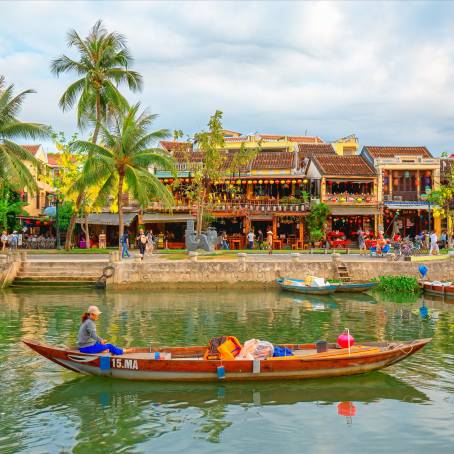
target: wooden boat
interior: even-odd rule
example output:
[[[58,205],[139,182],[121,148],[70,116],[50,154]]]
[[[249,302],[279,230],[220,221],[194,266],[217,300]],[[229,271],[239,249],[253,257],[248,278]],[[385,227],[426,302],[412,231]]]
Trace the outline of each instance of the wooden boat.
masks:
[[[423,339],[407,342],[372,342],[353,346],[351,350],[336,348],[336,344],[328,344],[328,350],[323,353],[317,353],[315,344],[284,344],[293,350],[294,356],[274,358],[263,360],[203,360],[206,346],[162,348],[158,350],[150,348],[136,348],[130,353],[119,356],[112,356],[108,354],[85,354],[67,347],[54,347],[31,340],[23,340],[25,344],[38,353],[59,365],[76,372],[92,375],[142,381],[217,381],[223,366],[224,381],[255,380],[273,380],[335,377],[360,374],[380,369],[394,364],[415,353],[432,340]],[[163,356],[172,359],[155,359],[156,350]]]
[[[336,287],[335,293],[360,293],[365,292],[377,286],[379,284],[375,282],[353,282],[351,283],[344,283],[334,284]]]
[[[454,285],[448,285],[441,283],[428,282],[424,282],[423,287],[424,292],[434,295],[436,295],[443,296],[450,299],[454,298]]]
[[[303,294],[324,295],[333,294],[337,288],[333,285],[327,285],[323,287],[310,286],[304,285],[304,280],[283,278],[279,278],[275,281],[284,290]]]

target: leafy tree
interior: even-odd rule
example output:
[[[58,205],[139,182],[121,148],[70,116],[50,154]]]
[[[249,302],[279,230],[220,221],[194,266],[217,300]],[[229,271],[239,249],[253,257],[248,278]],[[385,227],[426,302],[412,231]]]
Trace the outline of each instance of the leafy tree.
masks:
[[[15,142],[16,139],[30,139],[45,138],[49,136],[48,128],[40,124],[23,122],[17,119],[17,115],[27,95],[35,92],[32,90],[26,90],[14,96],[14,84],[7,86],[6,85],[4,76],[0,76],[0,186],[8,185],[15,189],[21,189],[26,187],[32,195],[37,191],[37,186],[36,179],[32,174],[30,170],[31,166],[39,167],[39,162],[26,150]]]
[[[0,189],[0,230],[4,230],[11,231],[19,227],[17,220],[17,216],[22,215],[26,215],[24,208],[27,204],[21,201],[18,193],[13,191],[5,186]]]
[[[446,174],[443,176],[443,180],[447,183],[439,185],[437,189],[431,191],[427,199],[432,203],[436,204],[439,207],[435,207],[433,213],[434,217],[441,217],[447,219],[447,226],[448,242],[451,246],[453,237],[454,213],[452,209],[452,205],[454,198],[454,167],[450,167]]]
[[[232,175],[250,162],[257,153],[258,149],[247,149],[243,143],[239,151],[230,156],[224,149],[224,134],[222,124],[222,112],[218,110],[210,117],[208,124],[208,131],[199,132],[194,135],[194,142],[196,143],[201,154],[201,162],[194,162],[191,151],[186,153],[188,169],[191,173],[192,179],[191,183],[186,192],[186,194],[191,201],[195,203],[197,210],[197,215],[196,219],[197,227],[197,234],[201,233],[204,222],[204,210],[210,208],[211,192],[211,186],[214,181]]]
[[[155,148],[150,145],[168,136],[168,130],[148,131],[156,116],[138,112],[141,105],[137,104],[124,111],[114,113],[113,120],[107,125],[102,123],[100,128],[101,142],[100,146],[91,142],[78,140],[71,145],[75,151],[87,150],[88,157],[83,167],[81,176],[74,186],[73,190],[80,191],[87,187],[94,187],[98,188],[94,206],[104,206],[112,194],[116,195],[119,220],[119,237],[124,233],[123,208],[122,195],[129,192],[142,206],[146,206],[151,198],[159,198],[163,204],[170,207],[174,201],[170,192],[149,169],[151,165],[167,170],[174,170],[173,160],[159,148]]]
[[[311,241],[320,241],[324,237],[325,233],[326,224],[327,218],[330,212],[327,204],[320,203],[312,206],[310,214],[306,217],[306,221],[308,228]]]
[[[59,104],[63,111],[70,109],[77,103],[77,119],[78,125],[81,129],[90,122],[94,122],[94,129],[91,141],[97,143],[101,122],[106,122],[113,112],[127,109],[128,103],[118,89],[118,85],[125,84],[133,91],[141,90],[142,83],[142,76],[137,72],[129,69],[133,60],[126,44],[126,37],[116,32],[108,32],[100,20],[95,23],[86,38],[81,38],[75,30],[70,30],[67,35],[67,46],[77,49],[79,55],[77,59],[73,59],[64,54],[51,62],[51,70],[57,77],[64,73],[73,73],[79,78],[68,87],[60,99]],[[77,213],[83,204],[84,193],[82,188],[76,199],[75,210],[68,229],[65,248],[69,250],[75,225]]]

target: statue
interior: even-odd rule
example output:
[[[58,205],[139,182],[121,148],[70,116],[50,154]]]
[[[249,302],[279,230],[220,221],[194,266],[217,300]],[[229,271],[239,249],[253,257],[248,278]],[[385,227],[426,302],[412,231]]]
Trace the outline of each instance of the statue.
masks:
[[[218,236],[215,228],[208,227],[207,231],[198,235],[196,234],[193,220],[187,220],[187,227],[185,233],[185,244],[188,251],[195,251],[199,249],[202,249],[209,252],[213,252],[214,248],[218,241]]]

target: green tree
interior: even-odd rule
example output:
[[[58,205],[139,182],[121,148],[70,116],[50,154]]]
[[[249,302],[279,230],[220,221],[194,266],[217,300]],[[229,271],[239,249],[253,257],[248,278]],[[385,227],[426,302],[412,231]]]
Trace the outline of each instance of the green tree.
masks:
[[[133,91],[141,90],[142,83],[142,76],[137,72],[129,69],[133,60],[126,44],[126,37],[116,32],[108,32],[99,19],[90,31],[87,37],[81,38],[75,30],[68,31],[67,40],[68,47],[75,48],[79,54],[77,59],[73,59],[64,54],[51,62],[51,70],[57,77],[64,73],[73,73],[79,78],[68,87],[60,99],[59,104],[63,111],[70,109],[77,103],[77,124],[81,128],[94,121],[94,129],[91,141],[96,144],[101,124],[107,121],[112,112],[125,110],[128,106],[127,102],[118,89],[118,85],[125,84]],[[69,250],[78,211],[83,203],[83,188],[76,198],[75,209],[68,229],[65,248]]]
[[[28,94],[34,93],[34,90],[26,90],[16,95],[14,93],[14,84],[7,86],[6,85],[4,76],[0,76],[0,186],[8,185],[17,190],[26,187],[32,195],[37,191],[37,184],[36,179],[30,171],[30,167],[39,167],[38,161],[26,150],[15,142],[18,139],[29,139],[46,138],[49,134],[48,128],[41,124],[22,122],[16,118],[25,99]]]
[[[0,230],[4,230],[11,231],[19,227],[17,220],[17,216],[22,215],[26,215],[24,208],[27,204],[21,201],[20,200],[19,194],[6,187],[2,187],[0,190]]]
[[[314,242],[319,241],[324,237],[325,233],[325,227],[328,215],[330,213],[328,205],[323,203],[319,203],[312,206],[310,214],[306,218],[306,223],[308,227],[310,240]]]
[[[224,149],[224,135],[222,123],[222,112],[218,110],[210,117],[208,124],[208,131],[199,132],[194,135],[194,140],[201,154],[201,161],[194,162],[191,151],[186,152],[188,169],[191,173],[192,179],[191,183],[186,193],[190,200],[195,203],[197,210],[196,222],[197,224],[197,234],[201,233],[204,222],[208,217],[204,215],[204,211],[210,208],[210,202],[209,202],[212,184],[216,180],[224,178],[233,175],[250,162],[254,157],[259,149],[248,149],[243,143],[239,151],[232,154],[227,153]]]
[[[75,151],[87,150],[88,156],[83,168],[81,177],[75,184],[73,190],[80,191],[87,187],[97,187],[97,195],[94,201],[94,206],[104,206],[112,194],[116,195],[119,224],[119,237],[124,233],[123,208],[123,193],[131,194],[142,206],[146,206],[152,198],[157,198],[166,206],[171,207],[174,199],[171,193],[150,170],[151,165],[166,170],[174,170],[173,160],[159,148],[151,147],[154,143],[167,137],[169,133],[164,129],[152,132],[148,132],[156,116],[144,112],[139,113],[140,104],[136,104],[123,111],[115,113],[111,122],[106,125],[102,123],[100,128],[101,142],[100,146],[91,142],[78,140],[71,145]]]

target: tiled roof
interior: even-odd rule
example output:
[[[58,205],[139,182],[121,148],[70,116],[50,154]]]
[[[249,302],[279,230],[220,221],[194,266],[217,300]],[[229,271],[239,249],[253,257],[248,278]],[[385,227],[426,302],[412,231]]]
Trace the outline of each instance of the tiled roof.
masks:
[[[331,144],[299,144],[298,147],[300,159],[308,157],[323,155],[336,155],[336,152]]]
[[[425,146],[364,146],[363,150],[367,151],[372,158],[390,158],[396,156],[421,156],[426,158],[430,158],[433,156],[431,154]]]
[[[248,140],[248,138],[244,136],[240,136],[236,137],[225,137],[224,140],[226,142],[247,142]]]
[[[202,162],[203,158],[203,153],[199,151],[175,151],[173,155],[175,159],[178,163],[197,162]]]
[[[255,170],[276,169],[289,169],[293,168],[294,152],[259,152],[253,160],[251,165],[251,169]]]
[[[375,176],[375,170],[369,166],[364,158],[358,155],[348,156],[342,156],[336,155],[332,156],[325,155],[315,156],[312,159],[315,164],[323,175],[348,176]]]
[[[193,146],[191,142],[166,141],[160,141],[160,143],[161,147],[170,152],[175,151],[186,151],[190,148],[192,151]]]
[[[60,154],[56,153],[47,153],[48,165],[54,167],[58,167],[60,164],[60,158],[61,158]]]
[[[40,144],[36,145],[21,145],[22,149],[23,148],[33,155],[34,155],[37,153],[41,146]]]

